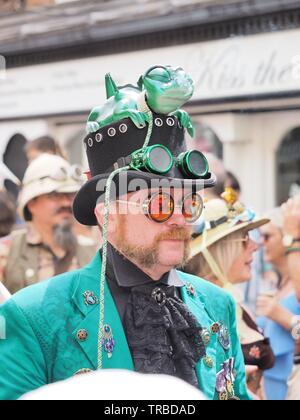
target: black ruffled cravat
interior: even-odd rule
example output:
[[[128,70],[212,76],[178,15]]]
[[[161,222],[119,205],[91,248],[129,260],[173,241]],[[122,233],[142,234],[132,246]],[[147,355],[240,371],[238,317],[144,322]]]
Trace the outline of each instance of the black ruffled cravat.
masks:
[[[188,308],[176,295],[176,287],[160,285],[145,285],[132,288],[125,315],[125,325],[127,338],[137,372],[146,373],[166,374],[178,377],[193,385],[199,386],[195,369],[197,363],[205,354],[205,347],[201,335],[202,329],[194,315],[190,312]]]

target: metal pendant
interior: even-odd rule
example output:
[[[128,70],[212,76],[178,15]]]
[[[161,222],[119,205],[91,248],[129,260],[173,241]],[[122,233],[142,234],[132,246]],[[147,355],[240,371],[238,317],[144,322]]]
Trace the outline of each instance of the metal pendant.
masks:
[[[113,354],[115,347],[115,341],[113,335],[112,330],[110,326],[106,324],[103,328],[102,333],[103,337],[102,339],[102,343],[104,350],[107,354],[109,359],[113,356]]]

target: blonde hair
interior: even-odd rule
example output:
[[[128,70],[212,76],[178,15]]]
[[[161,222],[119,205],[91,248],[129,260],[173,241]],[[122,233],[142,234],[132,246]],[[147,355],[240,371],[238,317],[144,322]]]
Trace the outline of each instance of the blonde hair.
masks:
[[[210,246],[208,250],[212,256],[221,272],[223,273],[223,277],[226,278],[229,271],[233,263],[237,257],[242,251],[242,242],[239,242],[239,239],[242,239],[244,235],[244,231],[238,231],[229,235]],[[189,273],[200,277],[215,283],[223,280],[218,278],[212,267],[210,265],[204,255],[201,253],[192,258],[185,267],[185,271]]]

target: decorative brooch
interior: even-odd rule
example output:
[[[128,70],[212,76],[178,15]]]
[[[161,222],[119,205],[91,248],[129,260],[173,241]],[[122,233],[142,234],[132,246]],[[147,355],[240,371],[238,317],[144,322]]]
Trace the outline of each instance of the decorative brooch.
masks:
[[[115,342],[112,331],[111,327],[108,325],[104,325],[102,333],[103,333],[102,344],[104,349],[107,354],[109,359],[113,356],[113,352],[115,348]]]
[[[93,292],[89,291],[86,291],[83,295],[85,301],[85,305],[90,306],[98,305],[99,302],[98,299]]]

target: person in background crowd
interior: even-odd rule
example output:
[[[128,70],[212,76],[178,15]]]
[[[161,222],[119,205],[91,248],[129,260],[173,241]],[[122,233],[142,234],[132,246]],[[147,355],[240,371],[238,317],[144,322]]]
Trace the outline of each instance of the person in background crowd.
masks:
[[[25,287],[58,274],[78,268],[89,262],[95,251],[94,247],[79,243],[77,238],[73,232],[73,226],[74,220],[72,212],[72,206],[74,197],[81,185],[81,175],[76,167],[72,167],[61,157],[45,154],[33,161],[26,171],[20,196],[20,204],[19,213],[28,224],[26,228],[12,233],[9,237],[4,238],[0,243],[0,280],[12,294]]]
[[[283,214],[281,209],[277,208],[266,214],[272,221],[261,228],[264,246],[266,262],[272,265],[280,275],[280,282],[277,292],[263,294],[258,298],[257,307],[258,323],[264,330],[266,336],[270,338],[271,343],[276,359],[275,367],[264,374],[265,389],[268,400],[286,400],[288,388],[286,383],[291,374],[293,366],[295,346],[295,340],[292,334],[295,324],[295,320],[300,314],[300,306],[296,298],[288,261],[287,251],[292,247],[293,239],[284,234]]]
[[[27,143],[25,147],[25,151],[29,162],[31,162],[42,154],[50,154],[59,156],[66,159],[65,153],[63,151],[59,143],[49,136],[43,136]]]
[[[263,335],[256,324],[254,318],[242,304],[243,299],[239,291],[235,286],[251,280],[251,268],[254,253],[258,250],[258,245],[250,239],[249,232],[267,223],[269,219],[257,219],[255,214],[236,201],[238,197],[233,190],[227,189],[226,193],[222,195],[227,201],[219,199],[211,200],[206,205],[202,233],[198,233],[192,242],[190,259],[184,269],[189,273],[205,279],[230,292],[238,304],[237,316],[238,331],[244,355],[245,362],[252,374],[248,374],[248,385],[250,392],[263,398],[261,391],[261,383],[263,371],[272,368],[275,362],[273,353],[268,340]],[[254,373],[250,366],[258,368]]]
[[[299,195],[282,206],[283,218],[284,218],[283,229],[284,233],[287,238],[289,237],[290,249],[287,255],[290,277],[292,279],[298,301],[300,301],[300,197]],[[290,377],[288,395],[287,400],[300,400],[300,316],[294,318],[293,338],[295,338],[296,342],[293,375]]]
[[[290,200],[282,206],[282,210],[284,219],[284,234],[290,238],[290,251],[292,251],[288,253],[288,258],[289,270],[296,292],[298,300],[300,301],[300,196],[298,196]]]
[[[225,189],[228,188],[232,188],[235,192],[239,201],[240,198],[242,193],[241,185],[239,181],[235,175],[232,172],[228,171],[226,173],[225,185]]]
[[[31,162],[38,157],[43,154],[47,154],[56,155],[61,157],[67,160],[65,153],[57,141],[55,141],[52,137],[48,136],[42,136],[30,142],[26,145],[25,149],[29,162]],[[80,241],[88,246],[96,246],[95,240],[98,239],[97,233],[89,227],[81,225],[74,220],[73,229]]]
[[[255,251],[252,267],[252,277],[251,281],[239,285],[240,290],[244,293],[244,303],[250,311],[254,314],[256,310],[256,303],[258,295],[261,278],[263,270],[263,252],[261,246],[256,253]],[[225,188],[232,188],[234,191],[238,200],[240,200],[242,192],[241,184],[235,175],[232,172],[228,171],[226,173]],[[249,233],[252,240],[257,243],[261,243],[261,239],[259,230],[254,230]]]

